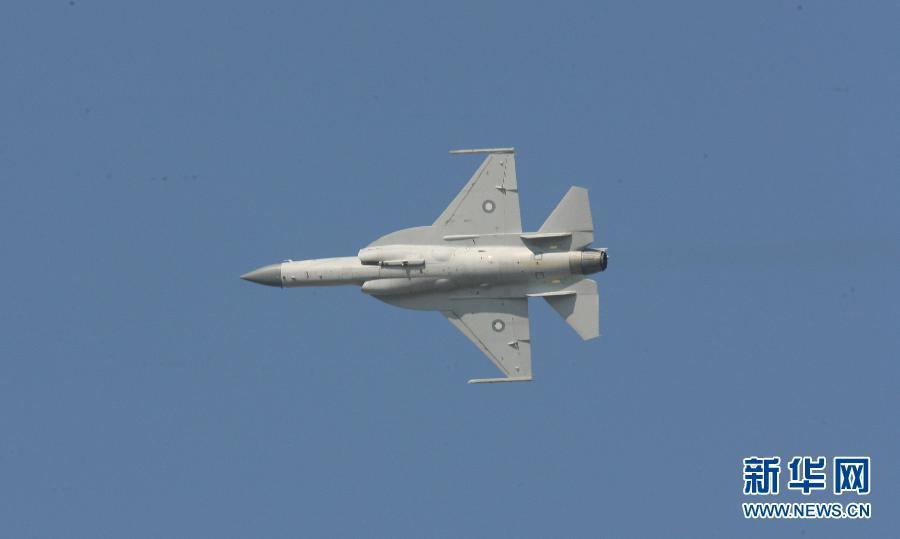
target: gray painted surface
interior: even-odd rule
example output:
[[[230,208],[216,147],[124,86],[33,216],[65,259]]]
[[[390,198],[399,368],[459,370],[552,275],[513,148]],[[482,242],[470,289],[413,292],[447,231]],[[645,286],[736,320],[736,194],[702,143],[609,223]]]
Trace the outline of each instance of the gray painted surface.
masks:
[[[514,149],[507,148],[480,150],[461,150],[450,153],[487,153],[487,157],[456,197],[431,226],[404,229],[388,234],[360,250],[357,256],[282,262],[268,265],[242,275],[242,279],[264,285],[291,288],[316,286],[357,285],[363,292],[389,304],[409,309],[440,311],[502,371],[502,378],[469,380],[473,382],[528,381],[533,379],[528,312],[528,297],[543,297],[584,340],[599,336],[599,300],[596,282],[583,275],[605,270],[607,263],[606,249],[591,249],[587,247],[593,240],[593,226],[587,189],[573,186],[536,233],[522,233]]]

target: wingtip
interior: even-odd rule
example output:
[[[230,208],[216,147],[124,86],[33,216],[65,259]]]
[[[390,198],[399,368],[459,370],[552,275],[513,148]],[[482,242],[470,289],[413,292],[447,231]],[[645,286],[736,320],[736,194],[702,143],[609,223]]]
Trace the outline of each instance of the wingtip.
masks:
[[[468,384],[496,383],[507,382],[529,382],[534,379],[530,376],[526,377],[513,377],[497,378],[475,379],[468,380]]]
[[[513,147],[506,147],[504,148],[492,148],[470,149],[464,149],[450,150],[449,153],[454,155],[469,154],[503,154],[501,153],[514,154],[516,149]]]

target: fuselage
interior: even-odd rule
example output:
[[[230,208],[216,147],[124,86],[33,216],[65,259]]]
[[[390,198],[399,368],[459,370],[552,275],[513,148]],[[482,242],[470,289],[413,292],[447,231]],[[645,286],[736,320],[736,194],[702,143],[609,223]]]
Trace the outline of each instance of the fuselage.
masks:
[[[354,285],[361,286],[363,292],[375,296],[410,295],[474,287],[487,288],[502,285],[516,285],[527,293],[531,290],[543,290],[562,283],[570,276],[594,273],[605,269],[607,258],[605,250],[585,250],[550,252],[537,252],[524,246],[464,246],[391,245],[365,248],[356,256],[295,261],[291,260],[261,268],[244,276],[247,280],[284,288],[319,286]]]

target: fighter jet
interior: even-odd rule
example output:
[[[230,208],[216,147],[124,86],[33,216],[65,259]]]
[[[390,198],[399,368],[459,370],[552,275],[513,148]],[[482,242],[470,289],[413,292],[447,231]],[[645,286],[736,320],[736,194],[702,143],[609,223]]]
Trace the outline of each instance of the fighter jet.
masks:
[[[409,309],[439,311],[496,365],[503,377],[468,380],[471,384],[533,380],[528,299],[540,297],[547,301],[584,340],[600,336],[598,283],[584,276],[606,270],[608,262],[607,248],[588,248],[594,239],[588,191],[572,186],[537,232],[522,232],[514,148],[495,148],[450,151],[454,154],[488,154],[481,166],[432,225],[404,229],[385,235],[360,250],[356,256],[284,262],[265,266],[240,276],[246,281],[283,288],[341,285],[360,285],[362,292],[391,305]]]

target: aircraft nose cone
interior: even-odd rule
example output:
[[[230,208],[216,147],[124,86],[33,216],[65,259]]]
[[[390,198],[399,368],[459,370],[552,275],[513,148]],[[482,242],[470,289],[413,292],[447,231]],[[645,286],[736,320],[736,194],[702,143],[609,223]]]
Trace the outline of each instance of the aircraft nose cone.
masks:
[[[277,264],[273,264],[262,267],[242,275],[240,278],[244,280],[264,285],[282,287],[282,282],[281,263]]]

